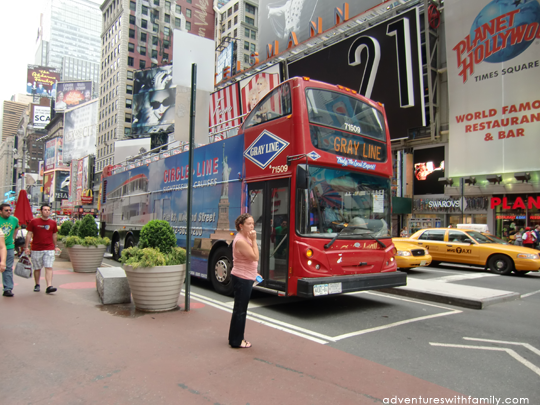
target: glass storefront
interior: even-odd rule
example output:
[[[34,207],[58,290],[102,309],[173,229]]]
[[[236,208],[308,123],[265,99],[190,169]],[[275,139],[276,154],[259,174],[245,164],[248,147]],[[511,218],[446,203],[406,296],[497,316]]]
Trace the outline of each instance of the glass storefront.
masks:
[[[534,194],[528,195],[524,194],[517,194],[513,195],[494,195],[492,198],[492,206],[494,206],[495,232],[497,236],[507,240],[518,231],[524,231],[527,226],[533,228],[537,225],[540,225],[540,194]]]

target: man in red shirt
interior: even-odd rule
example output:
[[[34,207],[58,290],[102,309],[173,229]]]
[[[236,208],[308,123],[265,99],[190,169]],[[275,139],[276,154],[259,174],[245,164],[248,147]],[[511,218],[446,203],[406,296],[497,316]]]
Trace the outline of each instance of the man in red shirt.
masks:
[[[40,291],[40,280],[41,268],[45,267],[45,278],[47,285],[46,293],[48,294],[58,291],[52,284],[53,271],[52,267],[55,259],[55,251],[60,249],[57,246],[57,225],[56,221],[49,219],[52,210],[48,204],[43,204],[40,209],[42,217],[33,219],[27,226],[27,233],[25,247],[26,254],[30,254],[29,244],[32,240],[31,259],[34,272],[35,285],[34,289],[35,293]]]

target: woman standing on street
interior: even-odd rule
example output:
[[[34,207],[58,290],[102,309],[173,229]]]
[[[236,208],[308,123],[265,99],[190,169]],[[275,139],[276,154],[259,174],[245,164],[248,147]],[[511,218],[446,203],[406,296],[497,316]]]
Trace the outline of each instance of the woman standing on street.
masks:
[[[229,343],[232,348],[250,348],[252,344],[244,339],[244,335],[248,305],[254,282],[257,276],[257,271],[259,256],[253,217],[249,214],[245,213],[240,215],[235,222],[236,229],[238,232],[233,241],[233,268],[231,272],[235,298],[230,327],[229,336]]]

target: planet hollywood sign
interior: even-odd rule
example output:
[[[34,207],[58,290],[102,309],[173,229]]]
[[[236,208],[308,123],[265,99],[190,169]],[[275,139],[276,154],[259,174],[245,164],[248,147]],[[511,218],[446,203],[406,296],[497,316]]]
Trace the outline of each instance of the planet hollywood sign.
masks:
[[[511,210],[520,209],[530,209],[535,208],[540,209],[540,197],[528,197],[526,204],[522,197],[517,196],[514,201],[508,201],[508,197],[492,197],[490,203],[491,210],[499,206],[502,206],[502,209],[513,209]]]

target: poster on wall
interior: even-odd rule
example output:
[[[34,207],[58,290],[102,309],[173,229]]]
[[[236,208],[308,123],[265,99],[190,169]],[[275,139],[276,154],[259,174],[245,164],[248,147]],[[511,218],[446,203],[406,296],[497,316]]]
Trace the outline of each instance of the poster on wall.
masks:
[[[508,0],[482,1],[453,0],[445,2],[446,26],[453,28],[446,31],[446,45],[448,65],[449,109],[450,122],[449,153],[449,176],[458,176],[516,172],[538,170],[538,146],[540,139],[540,101],[538,97],[540,90],[540,3],[536,0],[522,1]]]
[[[95,154],[96,148],[96,138],[98,122],[98,99],[81,106],[66,111],[64,115],[64,125],[63,154],[62,159],[66,164],[72,160],[80,158],[91,153]]]
[[[57,83],[60,79],[60,71],[52,67],[46,67],[35,65],[28,65],[27,74],[27,88],[26,90],[27,94],[33,95],[37,97],[49,97],[56,98],[56,89]]]
[[[414,158],[413,163],[414,171],[413,188],[414,195],[437,194],[444,194],[444,184],[438,181],[440,178],[445,177],[445,147],[437,147],[435,148],[430,148],[414,150]]]
[[[76,82],[64,82],[58,83],[55,108],[57,111],[61,111],[79,106],[91,101],[92,95],[92,81],[78,81]]]
[[[46,201],[52,202],[53,200],[51,197],[51,192],[54,196],[54,188],[53,184],[54,178],[54,171],[52,171],[44,174],[43,189],[43,200]]]
[[[70,172],[68,171],[56,171],[55,180],[55,201],[59,201],[64,200],[69,198]]]
[[[33,105],[33,124],[34,128],[44,129],[48,125],[50,121],[51,111],[50,107],[44,106]]]

